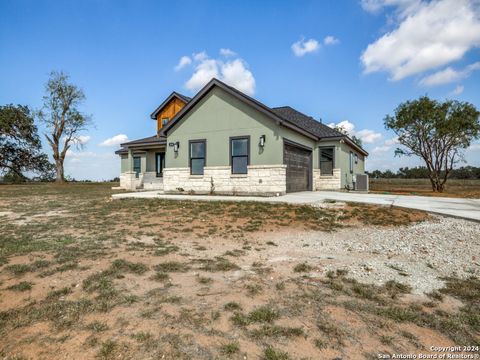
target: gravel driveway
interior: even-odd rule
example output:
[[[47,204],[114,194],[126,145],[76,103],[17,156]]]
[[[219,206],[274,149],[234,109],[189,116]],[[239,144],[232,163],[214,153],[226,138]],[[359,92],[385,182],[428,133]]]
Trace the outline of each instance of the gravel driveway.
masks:
[[[328,270],[347,269],[350,275],[360,281],[379,285],[391,279],[412,285],[414,293],[421,294],[444,286],[441,277],[456,276],[467,278],[473,275],[480,276],[480,224],[459,219],[436,216],[434,220],[395,228],[368,227],[360,228],[348,228],[330,233],[295,233],[271,235],[278,247],[271,250],[266,260],[279,266],[284,265],[291,267],[293,263],[304,261],[319,265],[318,275],[323,276]]]

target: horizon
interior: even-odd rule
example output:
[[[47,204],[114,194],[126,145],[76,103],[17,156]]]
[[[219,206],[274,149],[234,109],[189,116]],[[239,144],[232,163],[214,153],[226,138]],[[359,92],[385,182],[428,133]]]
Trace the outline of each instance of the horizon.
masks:
[[[401,103],[426,94],[436,100],[452,99],[469,102],[480,108],[479,54],[480,38],[480,13],[478,3],[466,0],[410,1],[392,1],[369,0],[331,3],[311,1],[291,2],[245,2],[228,4],[216,1],[171,3],[123,1],[100,1],[66,2],[22,0],[0,3],[0,42],[2,49],[0,60],[0,105],[12,103],[40,109],[49,72],[57,69],[69,74],[73,83],[84,90],[86,99],[81,111],[91,115],[96,126],[81,134],[85,148],[70,151],[65,162],[66,174],[78,180],[109,180],[120,174],[120,158],[114,154],[120,143],[149,136],[155,133],[155,122],[149,118],[151,113],[173,90],[191,97],[212,78],[216,77],[270,107],[290,106],[328,125],[341,125],[353,135],[360,137],[369,155],[365,164],[368,171],[420,166],[421,160],[414,157],[394,158],[395,142],[394,133],[384,130],[383,119]],[[480,144],[477,140],[465,153],[466,162],[457,166],[480,166]],[[52,154],[43,136],[44,127],[38,124],[45,153]],[[172,17],[160,16],[168,3]]]

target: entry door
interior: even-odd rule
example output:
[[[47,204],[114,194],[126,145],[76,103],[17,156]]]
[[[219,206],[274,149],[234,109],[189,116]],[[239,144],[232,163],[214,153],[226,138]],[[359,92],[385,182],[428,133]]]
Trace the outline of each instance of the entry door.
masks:
[[[286,174],[286,192],[292,192],[307,191],[311,190],[312,168],[312,151],[290,143],[284,143],[284,164],[287,165]]]
[[[162,177],[163,175],[163,170],[165,166],[165,153],[156,153],[155,156],[155,160],[156,176],[158,177]]]

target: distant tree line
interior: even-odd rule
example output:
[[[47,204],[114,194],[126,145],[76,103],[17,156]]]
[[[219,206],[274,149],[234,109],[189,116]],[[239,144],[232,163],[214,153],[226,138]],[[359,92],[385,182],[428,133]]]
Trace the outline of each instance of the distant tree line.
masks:
[[[424,166],[420,166],[411,168],[407,167],[401,168],[396,172],[389,170],[384,171],[378,170],[370,171],[366,173],[372,178],[385,178],[416,179],[429,179],[430,172],[428,168]],[[451,170],[448,176],[449,179],[480,179],[480,167],[468,166],[463,167],[455,168]]]

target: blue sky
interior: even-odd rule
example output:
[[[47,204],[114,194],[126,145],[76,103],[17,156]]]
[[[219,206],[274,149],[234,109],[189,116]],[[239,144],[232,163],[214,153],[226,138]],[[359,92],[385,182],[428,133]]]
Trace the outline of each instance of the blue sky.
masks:
[[[81,1],[1,0],[0,8],[0,103],[24,104],[40,109],[44,85],[51,70],[62,70],[70,74],[72,81],[83,89],[87,98],[82,110],[93,116],[95,127],[84,134],[85,149],[73,149],[66,161],[66,173],[78,179],[107,179],[119,175],[119,160],[113,153],[117,148],[115,139],[133,139],[154,135],[156,125],[148,116],[173,89],[190,96],[213,74],[270,106],[290,105],[328,124],[341,123],[353,134],[363,137],[365,147],[371,154],[367,162],[367,169],[415,166],[421,162],[412,158],[394,159],[395,138],[383,128],[383,118],[402,102],[426,94],[440,100],[452,98],[470,102],[480,108],[480,14],[478,2],[463,0],[442,0],[427,2],[418,0],[308,1],[133,1],[85,0]],[[465,153],[469,164],[480,165],[480,146],[476,144]]]

